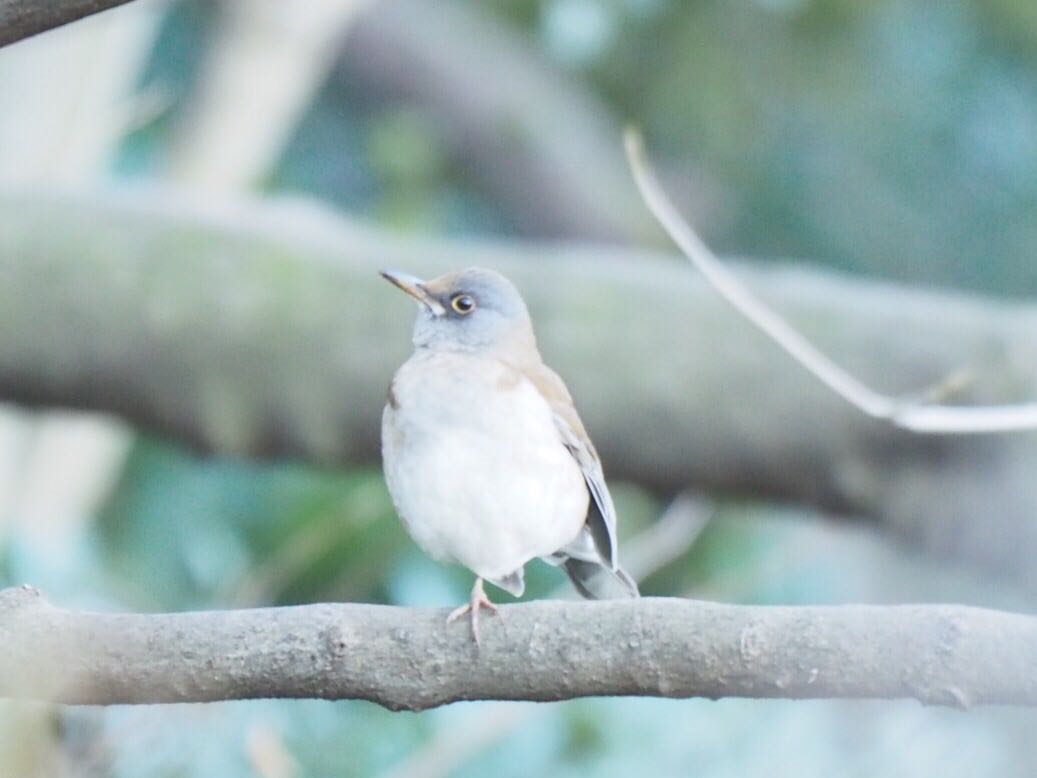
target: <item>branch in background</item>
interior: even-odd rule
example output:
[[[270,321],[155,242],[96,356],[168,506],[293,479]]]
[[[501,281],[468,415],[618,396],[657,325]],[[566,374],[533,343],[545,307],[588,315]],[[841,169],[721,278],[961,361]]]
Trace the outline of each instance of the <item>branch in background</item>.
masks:
[[[344,77],[365,87],[375,99],[404,101],[432,118],[465,175],[488,194],[520,234],[621,243],[641,243],[662,238],[658,228],[640,206],[616,141],[621,126],[606,105],[562,68],[549,63],[535,42],[481,4],[451,0],[395,0],[371,4],[351,28],[342,53]],[[694,207],[706,207],[706,197],[695,197]]]
[[[1037,589],[1037,440],[1032,436],[919,437],[866,418],[805,374],[751,329],[708,285],[669,255],[570,246],[400,239],[307,205],[250,201],[193,203],[190,197],[139,192],[123,197],[46,196],[0,192],[0,398],[32,405],[102,410],[210,451],[238,455],[299,457],[320,465],[379,461],[379,418],[390,376],[409,353],[413,309],[390,294],[376,270],[391,265],[425,276],[472,264],[495,267],[515,279],[529,302],[545,357],[566,378],[612,480],[627,479],[667,494],[690,488],[790,500],[869,518],[921,547],[987,567]],[[855,370],[899,393],[935,383],[965,364],[976,368],[968,399],[990,405],[1037,393],[1037,308],[869,282],[797,266],[739,267],[739,278],[769,299],[795,326]]]
[[[0,46],[4,46],[91,15],[125,4],[130,0],[0,0]]]
[[[915,432],[949,434],[983,433],[1037,430],[1037,403],[1000,406],[942,406],[921,403],[917,400],[895,397],[876,392],[837,364],[788,322],[749,291],[717,258],[673,205],[660,185],[644,151],[642,138],[636,131],[628,129],[624,137],[630,166],[645,203],[676,244],[707,280],[733,307],[828,388],[866,415]]]
[[[1005,612],[946,605],[805,607],[751,607],[661,598],[591,602],[541,601],[502,607],[501,617],[487,622],[481,650],[476,648],[467,629],[445,624],[445,610],[350,604],[329,604],[266,609],[146,615],[87,613],[54,608],[29,586],[0,591],[0,695],[81,704],[164,703],[263,698],[366,699],[393,709],[421,710],[460,700],[517,700],[550,701],[604,695],[725,698],[913,698],[925,703],[965,708],[982,704],[1037,705],[1037,619]]]
[[[85,188],[104,177],[141,103],[137,93],[140,71],[148,60],[165,8],[164,4],[144,1],[109,14],[100,14],[0,52],[0,182],[41,189]],[[125,424],[104,418],[59,412],[29,416],[22,409],[0,408],[0,454],[0,483],[9,482],[12,487],[0,497],[0,536],[12,533],[34,558],[64,547],[102,504],[119,477],[133,438]]]
[[[344,36],[352,19],[371,0],[297,0],[288,4],[280,0],[228,0],[222,4],[223,18],[205,57],[187,115],[172,146],[169,174],[179,182],[209,192],[251,188],[269,176],[285,145],[335,61],[338,40]]]
[[[98,15],[0,53],[0,180],[7,186],[15,185],[38,188],[84,187],[105,178],[142,104],[138,84],[158,33],[165,6],[154,2],[141,2],[109,14]]]

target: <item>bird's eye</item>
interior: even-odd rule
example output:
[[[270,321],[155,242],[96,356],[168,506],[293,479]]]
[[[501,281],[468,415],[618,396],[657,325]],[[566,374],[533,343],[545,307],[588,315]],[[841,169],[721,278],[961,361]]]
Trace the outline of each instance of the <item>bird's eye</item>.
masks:
[[[472,312],[476,306],[474,298],[470,295],[466,294],[457,294],[451,298],[451,307],[457,312],[463,315]]]

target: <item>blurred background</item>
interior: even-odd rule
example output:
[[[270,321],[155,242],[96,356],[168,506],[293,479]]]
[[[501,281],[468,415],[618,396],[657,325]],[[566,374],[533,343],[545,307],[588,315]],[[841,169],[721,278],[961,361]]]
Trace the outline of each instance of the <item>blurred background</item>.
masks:
[[[1030,300],[1037,291],[1037,7],[1030,0],[143,0],[0,50],[0,208],[17,215],[0,237],[0,278],[34,260],[34,248],[63,233],[65,219],[19,216],[61,197],[59,215],[114,201],[174,219],[186,209],[181,251],[162,258],[173,272],[202,251],[219,256],[207,234],[190,234],[191,212],[257,209],[268,235],[280,234],[278,215],[315,200],[325,220],[363,230],[371,244],[429,246],[444,271],[455,245],[526,263],[528,275],[550,278],[555,255],[567,267],[608,255],[608,274],[666,278],[694,272],[674,256],[638,199],[627,172],[619,134],[628,121],[644,131],[665,183],[689,218],[720,254],[746,256],[765,298],[773,278],[782,303],[809,328],[832,334],[811,290],[838,289],[852,331],[870,312],[897,309],[906,329],[848,335],[850,366],[867,374],[875,356],[902,349],[867,375],[887,388],[921,388],[955,365],[966,342],[993,386],[979,385],[975,397],[1036,397]],[[1037,590],[1033,436],[919,444],[860,424],[841,412],[813,419],[780,375],[798,371],[730,315],[669,348],[718,347],[739,358],[729,380],[796,443],[713,412],[725,381],[714,376],[686,423],[709,432],[699,449],[671,448],[688,455],[687,474],[642,477],[620,460],[619,415],[652,430],[672,428],[666,416],[590,401],[586,422],[602,432],[625,554],[646,593],[751,603],[956,601],[1030,611]],[[421,714],[389,713],[365,702],[283,701],[76,710],[0,701],[0,776],[1031,776],[1037,774],[1036,714],[1002,708],[967,713],[923,708],[914,703],[596,699],[550,704],[457,704]],[[107,407],[102,398],[0,405],[0,584],[36,584],[58,604],[112,610],[187,610],[344,600],[438,606],[462,603],[470,575],[427,560],[403,533],[390,505],[372,446],[328,457],[239,455],[235,396],[220,397],[213,423],[225,432],[197,451],[189,433],[146,432],[114,417],[45,406]],[[412,308],[371,280],[375,304],[399,324],[364,336],[391,338],[392,359],[404,358]],[[594,398],[595,371],[615,371],[590,330],[585,364],[555,365]],[[556,570],[531,564],[527,597],[570,596]],[[0,335],[0,399],[27,400],[6,382],[18,334]],[[376,429],[381,400],[362,395],[365,429]],[[551,294],[534,295],[534,315],[554,316]],[[286,272],[283,303],[306,313]],[[38,309],[40,331],[73,326]],[[220,265],[227,286],[234,286],[234,262]],[[611,308],[611,316],[642,315],[638,308]],[[286,216],[284,246],[299,225]]]

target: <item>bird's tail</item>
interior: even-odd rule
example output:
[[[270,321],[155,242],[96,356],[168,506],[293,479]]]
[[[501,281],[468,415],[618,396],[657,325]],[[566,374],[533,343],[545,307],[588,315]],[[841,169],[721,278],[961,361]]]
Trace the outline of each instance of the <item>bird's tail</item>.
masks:
[[[618,599],[628,597],[639,597],[639,591],[636,583],[626,571],[618,567],[613,571],[600,563],[583,560],[568,556],[562,564],[577,591],[586,599]]]

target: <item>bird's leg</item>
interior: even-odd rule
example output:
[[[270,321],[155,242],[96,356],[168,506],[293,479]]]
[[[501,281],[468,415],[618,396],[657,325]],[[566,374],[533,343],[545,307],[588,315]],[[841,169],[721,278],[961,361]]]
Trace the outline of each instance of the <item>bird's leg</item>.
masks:
[[[482,578],[477,577],[473,586],[469,602],[451,612],[447,618],[447,623],[451,623],[467,613],[471,613],[471,623],[472,631],[476,645],[480,645],[480,638],[478,622],[480,608],[485,607],[495,614],[499,614],[499,608],[490,601],[484,591]]]

